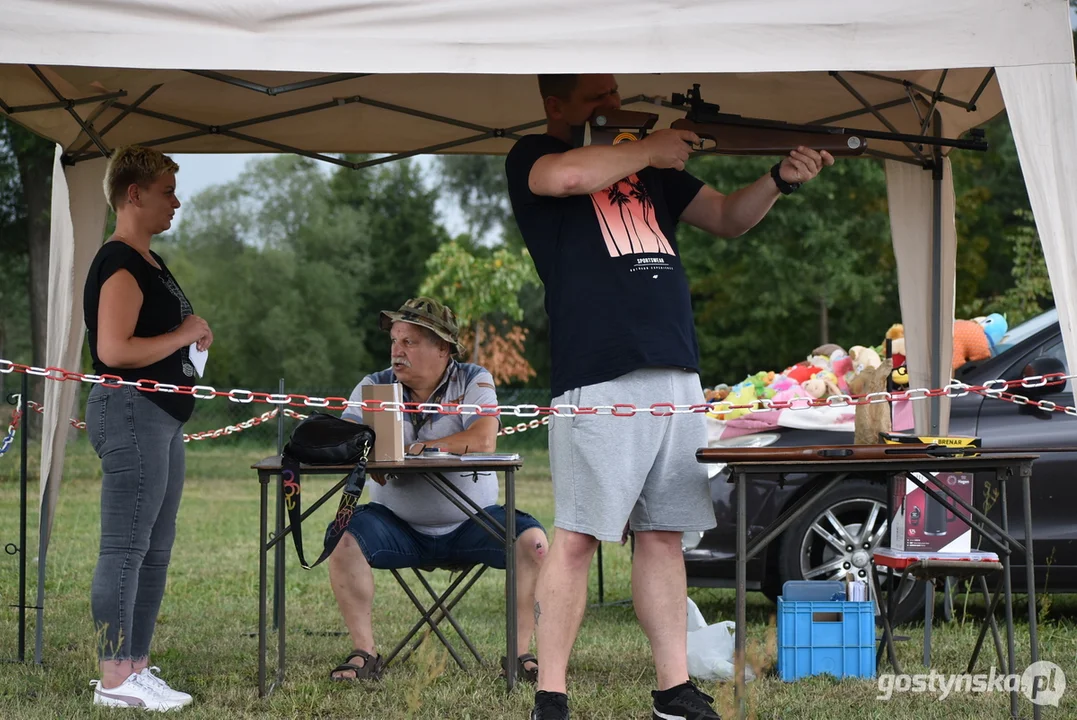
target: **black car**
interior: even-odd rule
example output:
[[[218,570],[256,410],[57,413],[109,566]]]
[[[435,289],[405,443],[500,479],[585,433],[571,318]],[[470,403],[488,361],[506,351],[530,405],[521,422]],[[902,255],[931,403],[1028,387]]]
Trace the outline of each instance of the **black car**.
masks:
[[[1077,592],[1077,522],[1072,514],[1077,502],[1077,417],[1063,412],[1049,412],[973,393],[952,399],[949,434],[981,437],[984,447],[1029,448],[1037,447],[1070,448],[1074,451],[1044,454],[1034,463],[1031,483],[1034,550],[1037,591]],[[747,565],[747,589],[761,591],[773,601],[786,580],[841,578],[849,571],[869,580],[870,556],[863,548],[889,544],[885,483],[865,479],[848,479],[812,503],[811,509]],[[954,374],[957,379],[975,387],[997,378],[1009,380],[1051,372],[1065,372],[1066,358],[1056,310],[1051,310],[1011,330],[1000,342],[996,355],[982,362],[965,364]],[[719,526],[705,533],[685,533],[683,547],[689,586],[701,587],[733,587],[735,568],[735,524],[734,489],[723,466],[711,465],[710,487]],[[781,486],[776,476],[755,476],[747,502],[748,536],[753,537],[801,497],[805,484],[813,475],[787,476]],[[853,434],[816,430],[777,428],[772,432],[759,433],[716,443],[723,446],[799,446],[853,444]],[[1016,388],[1014,392],[1066,406],[1073,406],[1072,381],[1035,389]],[[1012,535],[1023,538],[1020,482],[1007,485]],[[910,620],[921,612],[925,594],[912,587],[897,608],[897,621]],[[1027,583],[1023,557],[1015,555],[1012,576],[1015,592],[1023,591]],[[977,476],[974,486],[974,506],[984,508],[983,484],[993,478]],[[999,520],[999,502],[994,503],[987,515]],[[986,542],[980,549],[997,550]]]

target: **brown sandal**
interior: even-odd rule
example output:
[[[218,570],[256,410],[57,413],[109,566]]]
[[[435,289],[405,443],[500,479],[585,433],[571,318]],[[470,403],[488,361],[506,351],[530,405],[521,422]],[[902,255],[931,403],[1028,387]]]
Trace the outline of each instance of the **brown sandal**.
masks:
[[[361,680],[380,680],[384,670],[384,663],[381,655],[373,656],[361,649],[354,649],[347,657],[345,661],[334,668],[330,672],[330,680],[336,682],[351,682]],[[355,673],[355,677],[337,677],[337,673],[351,670]],[[360,666],[350,662],[357,657],[363,659],[364,665]]]
[[[517,659],[517,666],[516,670],[517,678],[523,681],[531,683],[537,683],[538,679],[538,662],[536,656],[530,653],[521,654]],[[505,677],[507,673],[507,664],[506,657],[502,655],[501,660],[502,671],[500,676]],[[524,666],[529,663],[534,664],[529,668]]]

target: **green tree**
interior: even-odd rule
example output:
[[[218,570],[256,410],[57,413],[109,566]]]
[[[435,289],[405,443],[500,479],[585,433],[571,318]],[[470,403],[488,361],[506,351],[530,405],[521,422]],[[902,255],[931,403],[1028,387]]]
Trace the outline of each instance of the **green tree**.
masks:
[[[482,337],[484,327],[495,328],[502,321],[520,322],[525,314],[519,303],[520,290],[526,285],[537,285],[539,281],[532,261],[526,251],[499,247],[493,250],[469,248],[460,239],[443,244],[426,262],[427,275],[419,289],[421,294],[439,298],[453,308],[461,325],[470,328],[470,339],[473,344],[472,363],[483,359],[482,351],[483,343],[494,339]],[[522,379],[527,380],[534,372],[527,363],[519,364],[522,358],[514,356],[510,359],[498,358],[503,363],[510,363],[522,369]],[[515,332],[518,328],[510,327],[496,333],[504,338],[516,335],[522,342],[522,333]],[[490,368],[496,378],[498,368]]]
[[[449,239],[447,231],[439,223],[437,207],[438,190],[425,187],[419,166],[408,159],[356,171],[342,168],[334,172],[329,183],[331,202],[336,207],[347,207],[364,218],[363,226],[354,228],[353,232],[364,236],[368,251],[363,257],[365,271],[362,282],[352,282],[345,291],[365,327],[376,328],[377,312],[397,308],[408,298],[416,296],[423,277],[426,260],[441,244]],[[363,336],[364,355],[383,365],[388,365],[389,341],[384,333],[372,332]],[[361,161],[368,158],[351,155],[348,160]]]
[[[196,313],[207,318],[216,335],[207,367],[207,381],[217,385],[273,390],[282,376],[292,390],[351,387],[378,363],[365,349],[373,324],[371,311],[359,312],[355,294],[368,278],[369,237],[363,212],[334,202],[327,176],[316,162],[296,156],[279,156],[253,162],[236,181],[206,190],[189,201],[177,231],[174,248],[161,250],[191,300]]]
[[[26,237],[25,208],[16,160],[7,133],[8,122],[0,119],[0,358],[26,363],[32,361],[31,353],[32,347],[29,314],[29,273]],[[0,409],[6,393],[15,390],[14,386],[5,387],[5,383],[10,381],[8,375],[0,375]]]
[[[974,300],[963,308],[962,317],[972,317],[996,312],[1005,315],[1009,326],[1013,327],[1053,306],[1053,292],[1039,236],[1035,229],[1031,212],[1018,209],[1019,222],[1010,226],[1006,234],[1013,260],[1011,271],[1013,285],[988,300]]]
[[[985,152],[955,150],[950,155],[954,180],[957,245],[955,301],[958,308],[965,307],[977,300],[1001,294],[1012,283],[1013,245],[1006,236],[1022,226],[1032,227],[1029,202],[1019,161],[1007,117],[1002,113],[983,127],[990,149]]]
[[[841,160],[794,194],[780,199],[763,221],[741,238],[719,239],[682,223],[678,242],[690,284],[701,353],[703,383],[733,382],[760,370],[780,370],[802,358],[823,341],[846,346],[880,342],[887,327],[900,318],[896,289],[896,274],[887,216],[885,174],[880,163],[871,159]],[[690,160],[689,171],[723,192],[729,193],[763,176],[775,159],[702,156]]]

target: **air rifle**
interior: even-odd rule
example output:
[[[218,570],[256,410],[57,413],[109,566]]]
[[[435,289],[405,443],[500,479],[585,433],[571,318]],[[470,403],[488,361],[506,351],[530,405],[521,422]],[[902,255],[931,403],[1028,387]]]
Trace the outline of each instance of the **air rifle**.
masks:
[[[1075,448],[987,448],[967,446],[951,446],[939,444],[918,444],[896,443],[892,444],[814,446],[802,447],[772,447],[702,448],[696,451],[696,460],[702,463],[713,463],[809,461],[860,461],[938,458],[967,458],[995,454],[1040,454],[1052,452],[1077,452]]]
[[[827,151],[835,156],[854,156],[864,154],[870,139],[908,143],[914,145],[942,146],[984,151],[988,146],[981,129],[971,129],[972,139],[956,139],[819,125],[789,123],[720,112],[719,106],[702,100],[699,83],[684,94],[673,93],[671,106],[687,108],[685,116],[672,122],[670,127],[694,132],[701,140],[695,150],[725,155],[783,155],[800,146]],[[609,144],[641,139],[656,125],[658,114],[617,109],[597,111],[582,127],[574,129],[574,145]]]

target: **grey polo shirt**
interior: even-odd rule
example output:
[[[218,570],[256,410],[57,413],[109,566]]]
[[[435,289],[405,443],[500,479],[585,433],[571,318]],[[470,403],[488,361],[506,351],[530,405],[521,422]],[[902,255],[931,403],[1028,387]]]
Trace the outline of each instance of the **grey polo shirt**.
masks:
[[[372,481],[368,482],[369,500],[385,506],[419,532],[432,535],[446,534],[457,528],[468,517],[426,481],[414,474],[398,477],[388,476],[384,486]],[[451,360],[437,389],[428,401],[445,403],[477,405],[498,404],[493,378],[487,370],[478,365]],[[482,416],[457,414],[403,413],[403,432],[405,448],[413,442],[432,442],[467,429]],[[496,505],[498,497],[497,476],[491,472],[444,472],[442,476],[482,507]],[[362,402],[362,386],[374,384],[388,384],[400,382],[390,368],[366,376],[352,391],[350,401]],[[342,414],[342,418],[363,422],[362,408],[349,407]],[[403,388],[403,402],[413,402],[406,384]]]

